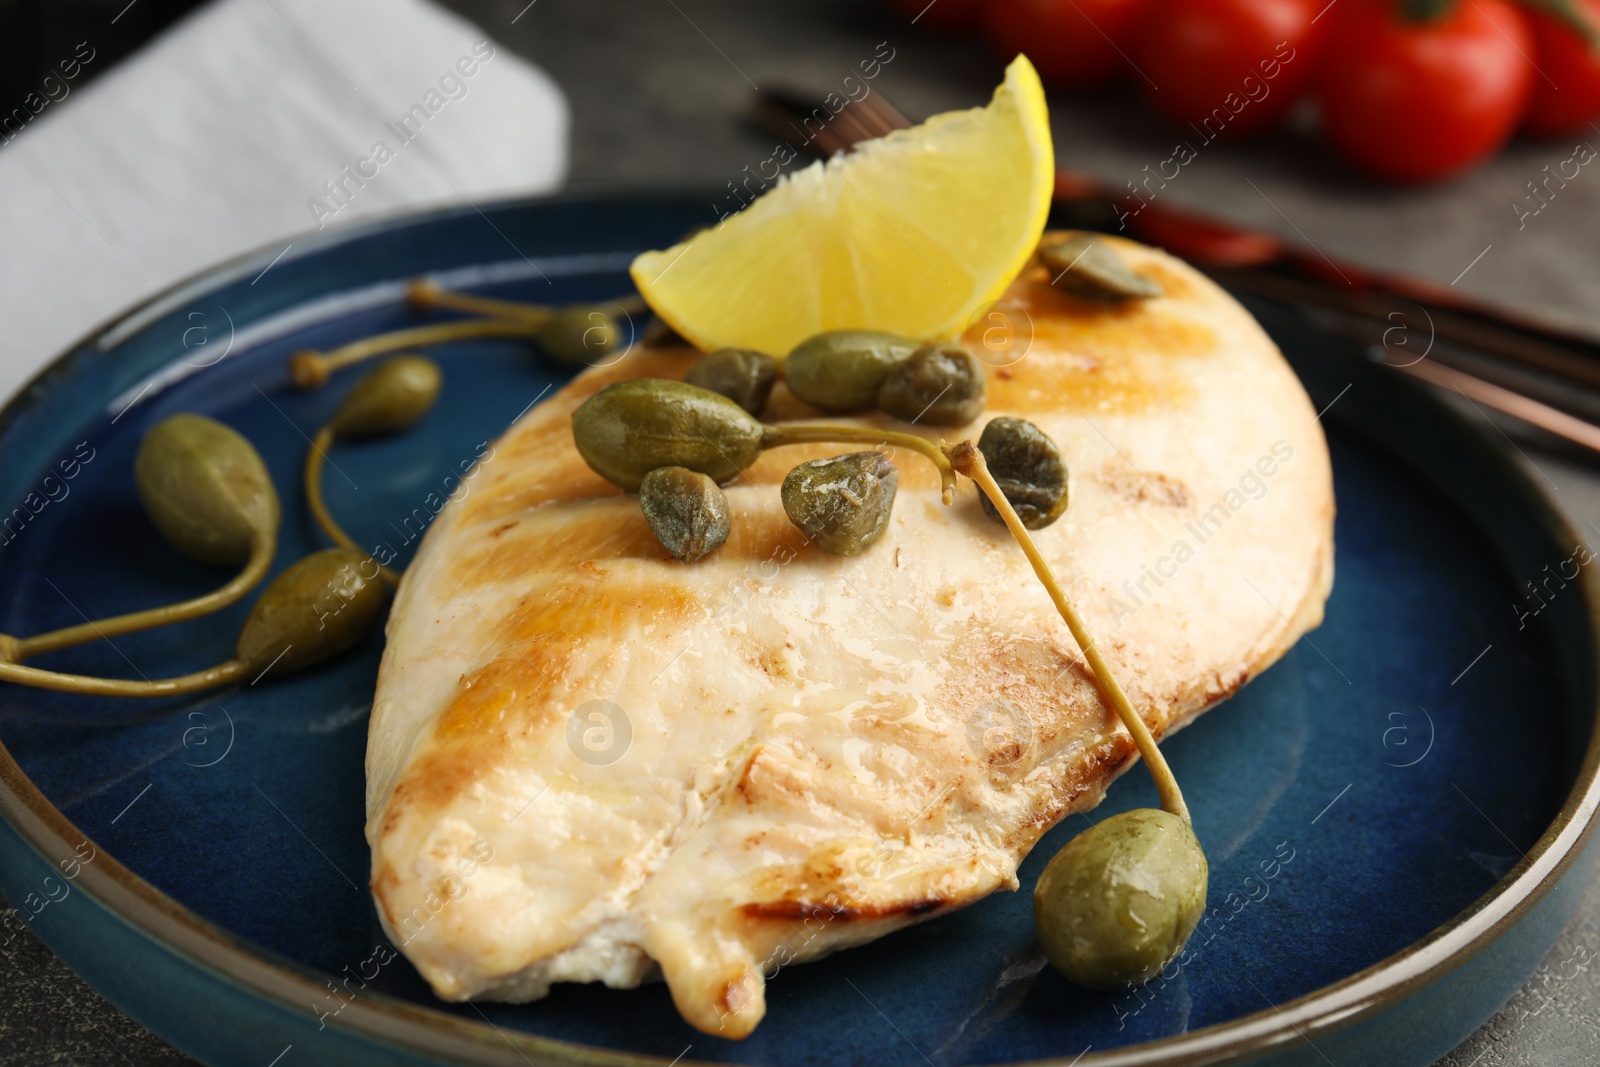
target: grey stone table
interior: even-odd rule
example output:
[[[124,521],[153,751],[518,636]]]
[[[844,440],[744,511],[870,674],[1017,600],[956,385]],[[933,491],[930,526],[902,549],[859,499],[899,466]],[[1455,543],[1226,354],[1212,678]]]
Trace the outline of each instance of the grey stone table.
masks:
[[[746,121],[753,86],[794,86],[824,95],[886,41],[892,53],[874,84],[913,117],[983,102],[999,77],[1000,63],[972,40],[929,38],[864,0],[765,0],[760,4],[726,0],[447,0],[498,40],[542,65],[566,90],[573,110],[572,189],[676,185],[723,190],[769,159],[774,141]],[[1574,153],[1568,144],[1518,144],[1474,174],[1438,189],[1379,189],[1350,174],[1308,134],[1294,131],[1255,145],[1206,145],[1159,196],[1311,244],[1329,256],[1413,272],[1600,335],[1600,172],[1583,172],[1536,214],[1529,214],[1528,185]],[[99,998],[37,943],[16,942],[6,949],[0,972],[0,1067],[49,1063],[103,1065],[188,1063]],[[1600,1061],[1600,891],[1590,890],[1573,924],[1529,983],[1496,1018],[1443,1061],[1443,1067],[1586,1067]],[[1176,137],[1128,95],[1115,93],[1095,99],[1052,102],[1058,160],[1120,186],[1171,155]],[[1600,467],[1507,425],[1500,426],[1582,530],[1600,528]]]

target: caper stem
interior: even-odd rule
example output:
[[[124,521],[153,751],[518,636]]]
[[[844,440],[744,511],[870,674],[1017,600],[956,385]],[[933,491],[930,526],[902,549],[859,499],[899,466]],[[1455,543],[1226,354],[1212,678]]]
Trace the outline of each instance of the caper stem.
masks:
[[[336,521],[327,507],[322,490],[322,465],[327,449],[333,444],[334,434],[332,426],[324,426],[314,437],[307,453],[304,468],[304,484],[307,503],[314,519],[326,536],[338,546],[362,552],[368,551],[354,541]],[[389,567],[379,564],[379,576],[392,588],[398,586],[400,575]]]
[[[946,505],[953,503],[956,480],[950,459],[934,443],[914,434],[846,424],[785,422],[766,424],[762,439],[762,449],[809,442],[868,443],[906,448],[919,453],[934,463],[940,474],[942,502]]]
[[[102,678],[61,673],[0,661],[0,680],[33,687],[67,692],[107,696],[148,698],[181,695],[211,689],[240,680],[247,675],[249,668],[244,662],[234,659],[205,670],[182,676],[151,681]]]
[[[444,308],[504,319],[520,320],[542,324],[549,321],[555,314],[555,309],[551,306],[494,299],[444,289],[426,279],[415,279],[408,285],[406,297],[408,303],[416,310]]]
[[[1190,822],[1190,815],[1175,777],[1149,730],[1122,690],[1028,531],[990,472],[982,454],[969,440],[953,446],[940,444],[955,470],[974,480],[991,501],[1025,554],[1084,654],[1099,684],[1133,739],[1157,787],[1163,809]]]
[[[439,307],[500,318],[543,323],[551,319],[559,309],[555,306],[491,298],[445,289],[428,279],[415,279],[407,287],[407,300],[413,308],[420,310]],[[647,306],[641,297],[634,296],[595,304],[596,309],[615,314],[632,314],[643,313]]]
[[[292,353],[289,362],[291,380],[298,389],[307,390],[319,387],[336,371],[383,354],[406,349],[484,337],[537,337],[543,324],[527,320],[497,319],[472,319],[426,325],[375,335],[355,341],[324,353],[307,349]]]
[[[270,566],[276,551],[276,532],[270,529],[261,531],[251,543],[250,555],[243,569],[228,583],[208,594],[182,602],[94,621],[16,640],[6,651],[11,662],[18,663],[34,656],[84,643],[180,622],[213,613],[237,601],[261,582]]]

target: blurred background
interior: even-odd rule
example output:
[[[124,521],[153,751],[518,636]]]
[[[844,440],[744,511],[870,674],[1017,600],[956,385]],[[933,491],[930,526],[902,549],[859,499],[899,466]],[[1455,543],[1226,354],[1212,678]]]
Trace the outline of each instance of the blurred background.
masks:
[[[756,117],[760,91],[819,106],[870,56],[882,62],[870,89],[911,119],[986,102],[1014,51],[1024,46],[1049,83],[1058,164],[1099,194],[1099,219],[1181,208],[1292,243],[1307,262],[1400,272],[1594,339],[1600,328],[1600,125],[1600,64],[1586,28],[1600,0],[1308,0],[650,0],[347,0],[325,7],[299,0],[0,0],[0,318],[13,332],[0,364],[7,394],[97,320],[222,257],[316,228],[317,176],[333,176],[457,54],[453,45],[422,65],[411,63],[441,26],[521,58],[498,105],[486,81],[471,126],[435,134],[333,223],[399,208],[534,191],[672,187],[708,190],[708,224],[718,196],[771,155],[779,137]],[[88,990],[37,942],[19,939],[0,952],[0,1064],[188,1063]],[[1600,942],[1600,899],[1594,892],[1549,963],[1498,1018],[1444,1062],[1451,1067],[1600,1063],[1600,978],[1567,979],[1558,965]],[[1579,520],[1600,517],[1600,487],[1589,454],[1517,420],[1492,415],[1493,427],[1545,473],[1560,504]],[[1600,414],[1592,398],[1568,390],[1570,411]],[[262,80],[236,87],[226,73],[237,67]]]

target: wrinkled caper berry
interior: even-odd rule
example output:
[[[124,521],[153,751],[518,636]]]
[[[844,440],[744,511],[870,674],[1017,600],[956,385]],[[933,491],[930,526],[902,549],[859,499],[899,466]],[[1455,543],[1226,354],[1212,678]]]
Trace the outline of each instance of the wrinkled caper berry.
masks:
[[[943,426],[965,425],[981,414],[984,405],[986,380],[982,365],[963,345],[952,343],[928,343],[919,348],[909,359],[891,372],[880,387],[876,403],[880,410],[903,420]]]
[[[887,529],[898,484],[898,472],[887,456],[873,450],[806,462],[792,469],[781,484],[781,501],[791,521],[819,547],[834,555],[855,556],[879,540]]]
[[[1208,863],[1188,821],[1164,810],[1143,808],[1113,816],[1073,838],[1049,863],[1036,884],[1033,900],[1036,928],[1050,964],[1071,980],[1092,989],[1116,989],[1151,979],[1178,955],[1203,914],[1207,900]]]
[[[434,361],[418,355],[402,355],[389,360],[368,373],[356,383],[344,397],[329,424],[335,435],[342,439],[376,436],[405,429],[423,416],[432,406],[438,394],[441,382],[441,373]]]
[[[790,352],[784,364],[784,380],[795,397],[824,410],[838,412],[871,409],[876,404],[879,390],[888,376],[918,350],[919,342],[886,333],[866,330],[838,330],[818,334],[803,342]]]
[[[701,358],[685,376],[685,381],[728,397],[750,414],[759,417],[766,404],[777,378],[777,362],[772,357],[757,351],[734,348],[721,348]]]
[[[638,379],[610,384],[584,402],[572,415],[574,439],[579,452],[594,472],[627,491],[637,491],[644,476],[659,467],[678,466],[702,473],[721,484],[754,462],[761,452],[764,426],[733,401],[717,393],[684,382],[661,379]]]
[[[236,656],[254,671],[300,669],[349,648],[364,638],[383,613],[388,597],[377,562],[359,550],[336,548],[316,552],[294,563],[269,584],[248,615],[236,645]]]
[[[990,421],[979,436],[978,448],[1001,490],[1027,529],[1041,529],[1056,521],[1068,505],[1068,474],[1066,465],[1056,444],[1034,424],[1025,419],[1002,416]],[[1000,522],[999,513],[988,498],[980,494],[983,510],[992,518]]]
[[[682,467],[672,466],[655,469],[642,479],[639,490],[640,505],[647,521],[659,541],[677,558],[686,563],[695,562],[719,548],[728,538],[732,526],[726,495],[709,476]]]
[[[559,311],[539,330],[538,339],[543,350],[553,359],[566,366],[579,367],[586,365],[610,352],[617,346],[621,332],[614,317],[601,309],[585,306],[572,306]]]
[[[1075,234],[1062,238],[1048,239],[1038,247],[1040,261],[1050,272],[1053,285],[1076,295],[1103,300],[1144,299],[1162,296],[1162,289],[1154,280],[1132,271],[1115,251],[1096,238],[1086,234]]]
[[[135,486],[148,516],[171,544],[192,557],[208,563],[238,564],[249,558],[254,541],[264,533],[276,530],[280,515],[279,500],[261,456],[242,435],[213,419],[193,413],[178,413],[157,424],[144,437],[134,463]]]

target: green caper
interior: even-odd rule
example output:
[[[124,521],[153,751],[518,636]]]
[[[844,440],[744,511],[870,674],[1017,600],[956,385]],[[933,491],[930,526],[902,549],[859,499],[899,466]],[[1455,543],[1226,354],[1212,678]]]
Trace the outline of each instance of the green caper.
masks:
[[[920,343],[891,334],[865,330],[838,330],[818,334],[803,342],[790,352],[784,364],[784,378],[791,392],[798,398],[823,410],[838,412],[871,409],[886,378],[918,349]]]
[[[722,546],[729,536],[731,523],[727,497],[710,477],[683,467],[672,466],[655,469],[642,479],[639,490],[641,508],[648,523],[662,545],[681,561],[691,564]]]
[[[887,529],[898,484],[898,471],[884,453],[868,451],[805,462],[792,469],[781,484],[781,501],[792,523],[822,549],[836,555],[855,556],[879,540]]]
[[[359,549],[335,548],[316,552],[294,563],[269,584],[248,615],[236,644],[236,656],[254,671],[293,671],[337,654],[362,640],[382,615],[388,596],[376,562]]]
[[[242,435],[213,419],[193,413],[178,413],[157,424],[144,437],[134,463],[136,488],[147,515],[171,544],[203,562],[235,564],[246,561],[258,536],[276,529],[280,515],[279,500],[261,456]]]
[[[435,401],[441,384],[440,368],[431,360],[419,355],[402,355],[387,361],[368,373],[353,386],[343,399],[329,424],[337,437],[344,439],[381,435],[405,429],[424,415]]]
[[[1118,814],[1079,834],[1051,859],[1036,884],[1033,899],[1036,928],[1049,962],[1072,981],[1093,989],[1119,989],[1152,978],[1178,955],[1205,911],[1209,865],[1188,821],[1164,810],[1144,808]]]
[[[1048,239],[1039,246],[1039,259],[1050,272],[1053,284],[1076,295],[1103,300],[1146,299],[1162,295],[1162,289],[1154,280],[1132,271],[1117,253],[1097,238],[1086,234],[1073,234],[1068,236]]]
[[[684,382],[661,379],[638,379],[610,384],[580,405],[572,416],[574,439],[579,452],[594,471],[626,491],[637,491],[645,475],[659,467],[678,466],[706,474],[720,484],[755,462],[762,448],[764,426],[733,401],[717,393]]]
[[[757,351],[733,348],[722,348],[708,354],[698,361],[685,377],[685,381],[728,397],[750,414],[759,417],[767,402],[777,377],[777,362],[772,357]]]
[[[581,367],[607,354],[617,346],[621,331],[614,317],[605,311],[594,307],[578,305],[560,310],[539,330],[538,339],[545,353],[562,365]]]
[[[1003,416],[990,420],[980,435],[978,448],[1004,495],[1028,529],[1039,529],[1049,526],[1065,511],[1068,503],[1068,474],[1066,465],[1056,444],[1034,424],[1025,419]],[[982,506],[990,517],[1000,522],[1000,515],[986,495],[980,495]]]
[[[954,343],[928,343],[921,347],[885,379],[877,395],[877,408],[902,420],[945,426],[965,425],[975,419],[983,410],[986,386],[985,374],[979,361],[962,345]]]

